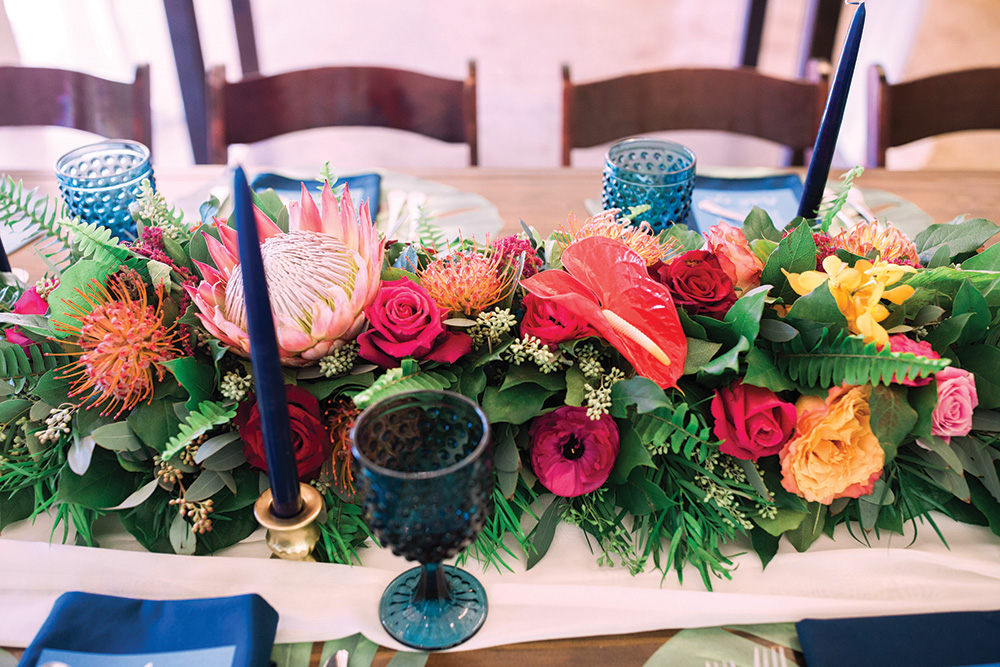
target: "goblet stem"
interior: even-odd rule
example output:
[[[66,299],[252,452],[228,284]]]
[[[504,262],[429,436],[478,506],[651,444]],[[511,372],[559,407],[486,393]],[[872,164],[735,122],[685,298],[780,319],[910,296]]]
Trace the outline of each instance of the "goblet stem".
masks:
[[[429,600],[447,600],[451,598],[452,593],[445,576],[444,568],[439,563],[421,563],[420,581],[414,595],[414,601]]]

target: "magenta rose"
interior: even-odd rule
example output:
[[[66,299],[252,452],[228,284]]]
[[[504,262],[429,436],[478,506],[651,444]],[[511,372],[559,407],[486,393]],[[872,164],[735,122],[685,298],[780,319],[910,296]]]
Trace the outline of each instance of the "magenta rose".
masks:
[[[48,309],[47,301],[38,294],[36,287],[32,287],[25,291],[14,304],[14,313],[20,314],[44,315]],[[9,342],[19,345],[26,349],[35,344],[33,340],[24,335],[16,325],[4,330],[4,335]]]
[[[558,496],[573,497],[589,493],[601,487],[608,478],[614,466],[619,450],[619,432],[614,419],[605,413],[599,420],[591,420],[587,415],[587,409],[582,407],[563,406],[551,412],[535,418],[529,430],[532,467],[540,482],[550,491]]]
[[[466,334],[449,331],[444,323],[449,311],[438,305],[423,287],[405,278],[393,281],[383,282],[373,302],[364,312],[369,324],[369,329],[357,337],[362,358],[386,368],[399,366],[403,357],[411,357],[419,361],[424,360],[452,363],[471,350],[471,338]]]
[[[717,390],[711,404],[711,412],[714,419],[713,434],[721,441],[720,450],[737,458],[755,461],[761,457],[777,454],[792,435],[796,425],[796,409],[794,404],[782,400],[770,390],[736,381],[728,387]]]
[[[525,313],[521,323],[521,336],[531,335],[539,339],[542,343],[551,344],[592,336],[600,335],[589,324],[577,315],[555,301],[544,299],[528,293],[523,300],[523,305]]]
[[[890,352],[899,353],[907,353],[932,359],[939,359],[940,357],[933,349],[929,343],[925,341],[916,341],[902,334],[895,334],[888,337]],[[933,378],[931,375],[919,378],[906,379],[899,381],[894,373],[892,382],[902,384],[908,386],[924,386],[930,383]]]
[[[936,373],[934,377],[937,383],[938,401],[931,418],[932,425],[931,430],[933,435],[948,438],[952,436],[966,436],[972,428],[972,415],[979,402],[973,374],[967,371],[949,366]]]
[[[331,440],[322,420],[322,415],[318,401],[311,393],[297,386],[285,385],[291,428],[291,441],[295,455],[299,479],[309,481],[317,477],[322,466],[330,456]],[[259,413],[255,399],[251,398],[239,406],[235,421],[244,444],[244,455],[252,467],[267,471],[267,464]]]
[[[687,252],[667,264],[659,263],[649,268],[651,276],[669,289],[675,302],[691,314],[699,314],[721,319],[735,302],[737,298],[732,280],[722,268],[716,256],[708,251],[696,250]]]

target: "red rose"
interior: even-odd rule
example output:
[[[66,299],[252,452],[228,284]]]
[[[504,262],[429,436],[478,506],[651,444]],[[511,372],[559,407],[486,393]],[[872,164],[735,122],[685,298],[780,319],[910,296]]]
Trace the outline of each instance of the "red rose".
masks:
[[[603,414],[599,420],[591,420],[584,407],[562,406],[553,411],[535,418],[529,430],[532,467],[540,482],[550,491],[558,496],[573,497],[592,492],[602,486],[613,470],[620,448],[620,438],[617,425],[611,415]]]
[[[471,351],[471,339],[468,335],[449,331],[444,324],[449,310],[438,305],[423,287],[404,277],[395,281],[383,282],[373,302],[364,313],[371,327],[357,338],[362,358],[386,368],[399,366],[402,358],[411,357],[417,360],[427,360],[451,363]]]
[[[669,264],[659,263],[649,268],[651,276],[669,289],[676,303],[692,314],[699,314],[721,319],[737,299],[733,283],[721,266],[715,255],[707,251],[696,250],[687,252],[675,259]]]
[[[300,480],[307,481],[314,479],[329,456],[331,444],[328,432],[323,424],[321,411],[317,400],[311,393],[297,386],[285,385],[291,428],[291,439]],[[251,466],[267,471],[267,465],[259,414],[256,401],[252,399],[240,405],[235,422],[244,441],[244,455]]]
[[[797,415],[795,405],[782,400],[770,390],[736,381],[729,387],[717,390],[711,404],[711,412],[714,419],[713,433],[721,442],[720,450],[737,458],[756,461],[759,457],[777,454],[794,432]]]
[[[543,343],[550,344],[592,336],[599,336],[598,332],[573,312],[552,300],[544,299],[528,293],[523,300],[525,313],[521,323],[521,336],[530,335],[536,337]]]

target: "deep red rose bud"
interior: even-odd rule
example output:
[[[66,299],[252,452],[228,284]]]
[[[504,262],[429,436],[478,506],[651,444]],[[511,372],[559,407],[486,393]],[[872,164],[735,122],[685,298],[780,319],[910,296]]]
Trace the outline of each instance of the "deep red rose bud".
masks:
[[[650,276],[667,287],[676,303],[690,313],[722,319],[737,299],[732,280],[726,273],[713,253],[706,251],[697,250],[686,252],[668,264],[658,263],[649,268]]]
[[[291,428],[291,439],[300,480],[309,481],[317,477],[323,465],[330,456],[331,439],[324,425],[318,400],[309,391],[293,385],[285,385]],[[239,407],[235,421],[244,444],[244,454],[252,467],[267,471],[267,466],[265,450],[256,400],[252,397]]]

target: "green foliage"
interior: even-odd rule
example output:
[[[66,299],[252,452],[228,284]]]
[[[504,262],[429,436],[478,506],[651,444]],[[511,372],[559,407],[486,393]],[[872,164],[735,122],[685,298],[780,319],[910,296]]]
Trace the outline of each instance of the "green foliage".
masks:
[[[32,345],[26,350],[19,345],[5,340],[0,340],[0,379],[9,384],[12,393],[30,392],[44,374],[62,365],[61,357],[54,356],[61,351],[58,345],[49,341],[43,341]]]
[[[196,409],[191,411],[181,425],[178,433],[167,442],[162,458],[167,461],[172,458],[187,446],[194,443],[196,439],[219,426],[228,424],[236,415],[236,410],[234,406],[228,406],[212,401],[202,401]]]
[[[363,409],[375,402],[400,393],[421,389],[449,389],[457,380],[457,376],[449,371],[442,368],[422,372],[414,363],[412,370],[402,368],[392,369],[375,380],[370,387],[354,395],[354,403],[359,409]]]
[[[828,232],[834,219],[846,203],[851,188],[854,180],[862,174],[864,170],[862,166],[857,166],[844,173],[841,179],[838,191],[832,200],[823,205],[818,212],[821,219],[820,224],[821,228],[824,233]]]
[[[802,385],[825,388],[843,383],[854,384],[889,384],[895,377],[898,381],[904,378],[912,379],[926,377],[948,365],[948,361],[892,352],[886,346],[880,351],[874,342],[866,344],[861,337],[848,335],[842,332],[830,336],[826,330],[815,344],[807,345],[801,335],[785,343],[775,343],[773,353],[775,366],[792,380]]]

